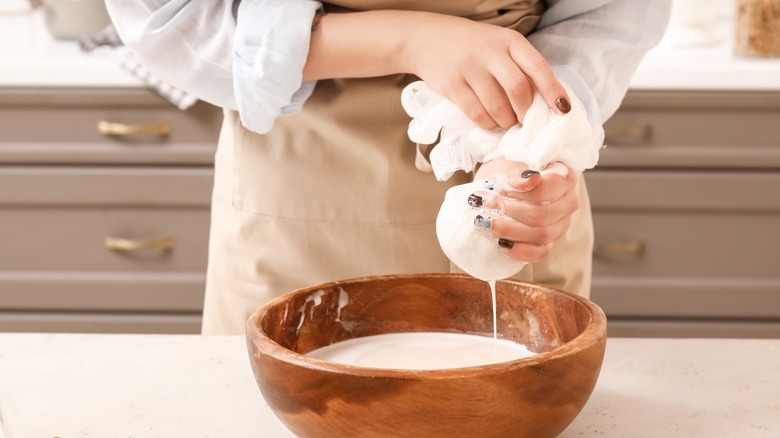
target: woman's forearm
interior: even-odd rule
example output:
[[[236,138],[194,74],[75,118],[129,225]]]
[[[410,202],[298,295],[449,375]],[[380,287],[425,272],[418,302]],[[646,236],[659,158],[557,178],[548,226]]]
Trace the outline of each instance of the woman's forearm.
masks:
[[[338,14],[327,14],[319,19],[311,36],[308,56],[303,71],[303,80],[373,77],[397,73],[412,73],[424,80],[435,90],[461,108],[466,115],[484,129],[502,128],[507,130],[522,120],[533,96],[533,88],[540,92],[550,107],[564,114],[570,107],[566,92],[556,79],[549,65],[521,34],[515,31],[458,17],[427,12],[383,10]]]
[[[303,73],[304,80],[315,80],[335,78],[352,78],[375,77],[398,73],[409,73],[408,56],[410,26],[424,22],[428,13],[387,10],[347,13],[334,13],[321,16],[312,29],[309,53]]]

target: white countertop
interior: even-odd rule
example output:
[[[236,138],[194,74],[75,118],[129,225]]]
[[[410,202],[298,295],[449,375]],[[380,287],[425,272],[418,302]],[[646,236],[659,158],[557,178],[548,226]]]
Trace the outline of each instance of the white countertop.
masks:
[[[730,46],[725,44],[695,48],[689,47],[678,47],[660,46],[648,52],[633,77],[630,86],[631,90],[697,90],[748,91],[780,91],[780,59],[739,57],[732,54]]]
[[[115,61],[104,55],[84,53],[75,41],[56,40],[45,28],[43,11],[39,9],[33,12],[0,13],[0,87],[90,87],[131,88],[144,87],[145,83],[122,68]],[[21,10],[20,5],[15,10]]]
[[[32,13],[0,15],[0,87],[141,87],[145,84],[104,55],[82,53],[75,42],[55,40],[45,29],[42,11]],[[646,56],[631,82],[631,90],[767,90],[780,91],[780,59],[741,58],[732,54],[729,38],[731,30],[727,22],[718,28],[719,44],[694,47],[679,47],[667,38]]]
[[[738,56],[733,54],[731,41],[732,29],[730,22],[721,20],[713,28],[712,34],[714,39],[711,43],[694,45],[682,43],[679,39],[680,33],[673,23],[657,47],[648,52],[632,78],[630,88],[634,90],[693,90],[780,91],[780,58],[766,58]]]
[[[11,334],[0,334],[0,421],[6,438],[35,437],[258,437],[281,438],[293,437],[263,401],[252,374],[243,336],[211,337],[192,335],[119,335]],[[600,379],[587,405],[561,437],[725,437],[780,437],[780,340],[687,340],[610,338]]]

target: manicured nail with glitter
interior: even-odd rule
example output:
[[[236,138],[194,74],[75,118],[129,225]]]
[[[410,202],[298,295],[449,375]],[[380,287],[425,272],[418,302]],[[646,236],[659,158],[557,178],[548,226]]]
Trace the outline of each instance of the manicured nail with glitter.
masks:
[[[521,174],[522,179],[526,179],[530,178],[534,175],[539,174],[539,173],[540,172],[529,169],[526,170],[524,170]]]
[[[490,181],[485,181],[483,184],[483,188],[487,189],[488,190],[494,190],[495,186],[494,182]]]
[[[470,206],[475,208],[480,207],[483,205],[483,199],[481,196],[474,194],[470,194],[468,198],[468,203]]]
[[[479,228],[484,229],[488,229],[492,226],[492,221],[488,218],[486,218],[480,215],[477,215],[474,220],[474,225]]]
[[[556,104],[558,108],[563,114],[568,114],[571,110],[571,105],[567,98],[561,97],[560,97],[556,100]]]
[[[504,249],[505,249],[509,250],[513,248],[515,244],[515,242],[507,239],[501,238],[498,241],[498,246]]]

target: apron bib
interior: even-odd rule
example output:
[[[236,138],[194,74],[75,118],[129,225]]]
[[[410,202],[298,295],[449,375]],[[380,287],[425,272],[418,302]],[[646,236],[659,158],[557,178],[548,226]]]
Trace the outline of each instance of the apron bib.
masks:
[[[418,78],[411,75],[394,75],[376,78],[320,80],[300,113],[279,117],[270,133],[262,135],[244,129],[236,112],[227,110],[216,156],[206,296],[204,305],[203,334],[243,334],[247,317],[267,300],[296,289],[333,280],[372,275],[424,272],[446,272],[454,269],[437,244],[435,219],[447,188],[472,179],[461,172],[446,182],[437,182],[432,173],[422,172],[415,167],[417,148],[406,136],[409,120],[400,103],[401,89]],[[423,10],[461,16],[529,33],[537,24],[544,9],[542,1],[478,1],[351,1],[334,1],[325,5],[327,11],[378,9]],[[586,190],[582,181],[579,187],[582,205],[568,234],[557,243],[549,260],[525,267],[519,277],[586,294],[590,281],[590,254],[592,247],[592,228]]]

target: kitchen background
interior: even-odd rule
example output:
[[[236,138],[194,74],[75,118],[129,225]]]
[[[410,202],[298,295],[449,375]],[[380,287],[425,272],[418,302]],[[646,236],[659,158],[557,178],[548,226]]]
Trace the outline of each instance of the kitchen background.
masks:
[[[201,101],[183,111],[170,101],[186,107],[188,98],[144,75],[122,47],[110,47],[110,34],[82,48],[77,38],[99,32],[105,24],[98,0],[44,0],[44,6],[31,11],[28,0],[0,0],[0,331],[71,332],[198,333],[204,288],[213,156],[221,122],[221,111]],[[598,167],[587,173],[596,229],[593,300],[608,313],[610,336],[693,337],[780,337],[780,49],[780,2],[773,0],[675,0],[672,22],[662,43],[645,58],[618,113],[606,123],[607,144]]]

